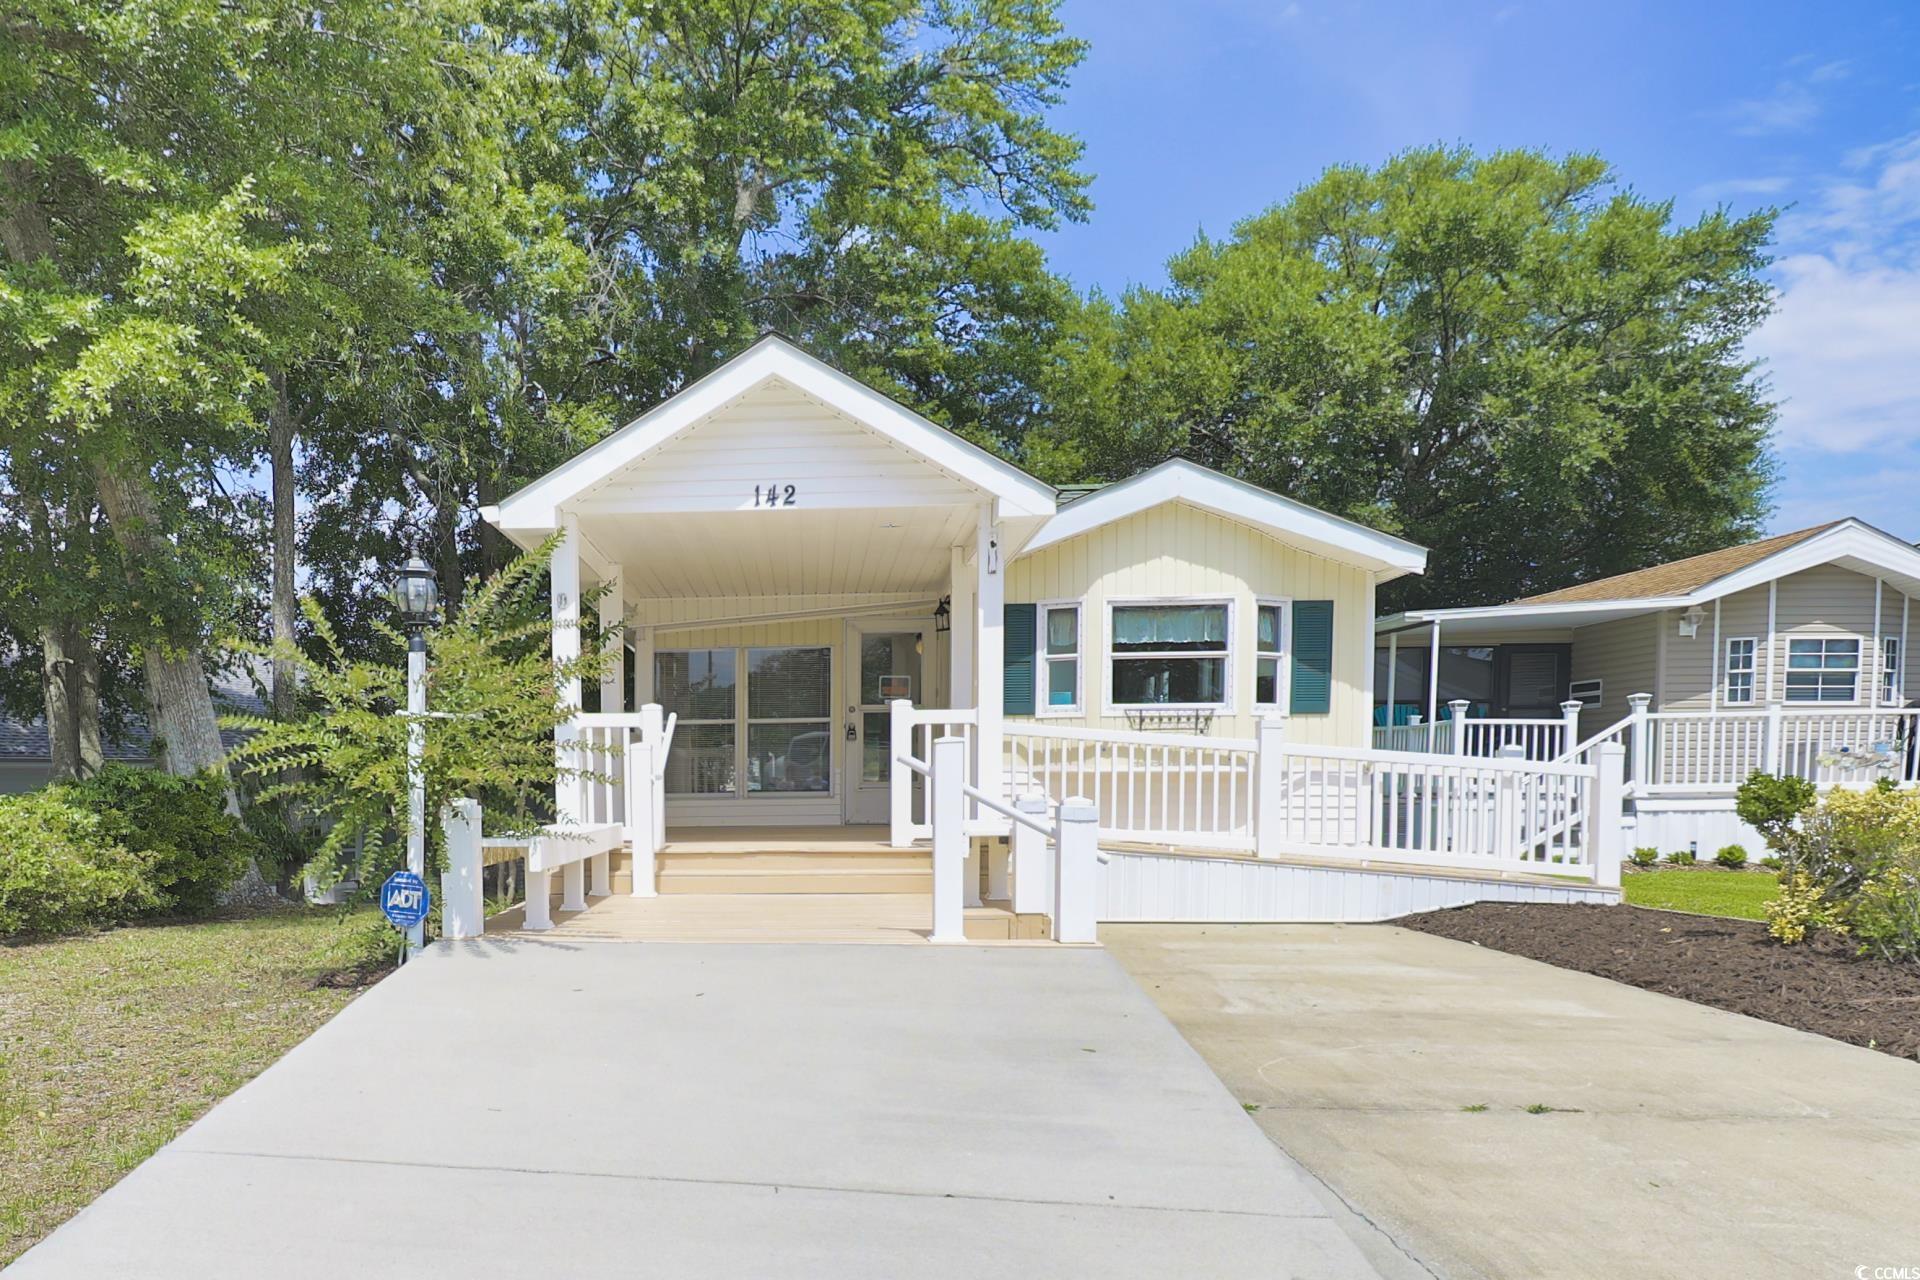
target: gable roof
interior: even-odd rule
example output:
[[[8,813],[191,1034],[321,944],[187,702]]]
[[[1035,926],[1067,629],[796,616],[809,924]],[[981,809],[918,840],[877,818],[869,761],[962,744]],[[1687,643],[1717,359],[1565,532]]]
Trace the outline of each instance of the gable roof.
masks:
[[[1315,553],[1371,570],[1379,582],[1424,570],[1428,553],[1423,547],[1255,486],[1188,460],[1173,458],[1119,483],[1101,487],[1071,486],[1061,491],[1062,508],[1026,546],[1026,554],[1168,502],[1181,502],[1244,524]]]
[[[1847,522],[1840,519],[1805,529],[1518,599],[1513,604],[1540,604],[1639,599],[1689,594],[1739,569],[1743,569]]]
[[[771,334],[483,513],[489,522],[508,532],[545,533],[559,527],[558,508],[758,387],[778,380],[939,467],[999,502],[1007,515],[1047,517],[1055,511],[1053,487],[809,354],[781,336]]]

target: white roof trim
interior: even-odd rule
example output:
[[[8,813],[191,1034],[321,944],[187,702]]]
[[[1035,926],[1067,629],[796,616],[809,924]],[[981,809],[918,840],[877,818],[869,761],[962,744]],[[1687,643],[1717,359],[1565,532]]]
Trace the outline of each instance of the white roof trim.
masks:
[[[568,501],[764,383],[777,378],[998,500],[1001,516],[1051,516],[1055,509],[1053,488],[776,336],[769,335],[655,407],[507,498],[485,515],[492,524],[507,530],[550,530],[557,527],[557,511]]]
[[[1179,501],[1253,527],[1326,556],[1363,565],[1385,579],[1424,571],[1428,553],[1423,547],[1270,492],[1183,459],[1172,459],[1126,480],[1077,499],[1052,518],[1025,548],[1028,554],[1164,503]]]

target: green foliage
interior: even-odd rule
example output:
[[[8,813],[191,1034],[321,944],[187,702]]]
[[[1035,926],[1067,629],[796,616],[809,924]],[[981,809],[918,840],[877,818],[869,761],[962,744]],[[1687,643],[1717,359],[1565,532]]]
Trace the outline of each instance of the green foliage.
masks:
[[[154,769],[112,763],[85,781],[59,785],[51,789],[66,801],[97,816],[102,839],[134,850],[144,869],[156,912],[203,915],[219,905],[222,894],[243,875],[258,846],[245,827],[225,810],[225,780],[210,773],[186,779]]]
[[[1781,850],[1790,836],[1793,826],[1814,804],[1817,793],[1812,783],[1802,778],[1776,775],[1756,770],[1738,787],[1735,812],[1740,819],[1760,832],[1770,849]]]
[[[1630,862],[1637,867],[1646,868],[1654,866],[1660,859],[1659,849],[1652,847],[1637,847],[1629,855]]]
[[[481,800],[491,834],[532,831],[549,818],[553,784],[561,774],[555,751],[555,729],[569,717],[559,689],[567,680],[597,681],[605,656],[591,633],[583,637],[581,658],[558,666],[549,657],[551,622],[543,572],[551,546],[519,557],[473,592],[445,624],[429,632],[428,701],[423,768],[426,783],[429,849],[436,854],[441,833],[434,817],[452,798],[471,797]],[[228,722],[250,732],[230,762],[260,781],[259,803],[293,800],[318,820],[325,833],[304,871],[325,888],[351,872],[366,886],[376,885],[403,860],[408,796],[405,637],[384,622],[375,628],[386,649],[364,660],[345,654],[326,617],[308,600],[307,619],[322,657],[296,655],[306,705],[302,714],[290,721],[235,716]]]
[[[1759,865],[1767,870],[1778,872],[1784,867],[1784,860],[1776,854],[1769,854],[1759,859]]]
[[[1822,929],[1844,932],[1845,927],[1835,906],[1828,898],[1828,890],[1805,871],[1796,870],[1780,875],[1778,896],[1764,903],[1769,934],[1778,941],[1790,945],[1802,942],[1810,932]]]
[[[1902,845],[1886,854],[1866,877],[1854,898],[1847,904],[1846,919],[1851,934],[1860,942],[1862,952],[1893,961],[1920,962],[1920,845]]]
[[[1747,864],[1748,854],[1743,845],[1731,844],[1721,848],[1714,856],[1714,860],[1719,866],[1731,870],[1740,870]]]
[[[73,804],[58,788],[0,799],[0,899],[0,937],[68,932],[118,921],[155,905],[138,856],[106,836],[102,819]]]
[[[1680,867],[1690,867],[1696,863],[1696,855],[1691,849],[1685,850],[1675,850],[1666,855],[1666,860],[1670,865]]]
[[[1741,345],[1772,306],[1765,270],[1773,213],[1736,218],[1720,210],[1677,225],[1670,205],[1623,190],[1600,158],[1436,147],[1410,150],[1375,168],[1336,166],[1280,204],[1237,225],[1230,240],[1203,239],[1171,262],[1169,287],[1091,301],[1064,336],[1057,424],[1034,432],[1028,458],[1055,479],[1117,479],[1178,454],[1437,548],[1429,575],[1393,585],[1393,603],[1495,601],[1723,546],[1758,530],[1769,472],[1765,450],[1773,409]]]
[[[1826,929],[1858,938],[1861,952],[1892,960],[1920,962],[1920,793],[1879,784],[1862,790],[1834,788],[1782,834],[1782,893],[1776,904],[1770,904],[1770,919],[1779,921],[1774,935],[1787,942],[1799,941],[1811,929]]]

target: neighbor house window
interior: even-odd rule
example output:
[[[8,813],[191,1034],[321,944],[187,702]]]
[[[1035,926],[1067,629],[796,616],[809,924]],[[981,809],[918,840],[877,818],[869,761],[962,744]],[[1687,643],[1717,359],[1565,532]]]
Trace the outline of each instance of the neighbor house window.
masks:
[[[1882,638],[1881,702],[1888,705],[1897,705],[1901,699],[1901,643],[1899,637],[1888,636]]]
[[[1572,680],[1568,687],[1568,700],[1577,702],[1586,708],[1601,708],[1604,704],[1604,687],[1602,678]]]
[[[830,791],[832,774],[831,649],[827,647],[747,648],[746,783],[750,794]]]
[[[1857,702],[1862,644],[1858,638],[1789,639],[1785,697],[1788,702]]]
[[[1223,602],[1113,606],[1111,616],[1110,700],[1116,706],[1166,706],[1217,707],[1226,704],[1229,622],[1229,606]]]
[[[1284,670],[1283,666],[1285,627],[1285,602],[1260,602],[1256,608],[1255,702],[1258,707],[1267,708],[1280,706],[1284,696]]]
[[[664,786],[668,793],[688,795],[732,794],[736,789],[737,651],[731,648],[657,652],[655,656],[655,696],[665,711],[678,717],[665,770]]]
[[[1757,640],[1753,638],[1730,638],[1726,642],[1723,697],[1727,704],[1749,704],[1755,701],[1755,684]]]
[[[1040,678],[1042,682],[1040,704],[1043,710],[1065,712],[1080,709],[1080,610],[1078,604],[1042,605],[1040,634],[1041,662]]]

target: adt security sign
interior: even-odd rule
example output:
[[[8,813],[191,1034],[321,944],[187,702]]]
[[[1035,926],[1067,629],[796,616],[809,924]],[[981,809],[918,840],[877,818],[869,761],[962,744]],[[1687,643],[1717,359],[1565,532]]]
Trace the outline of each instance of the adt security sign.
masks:
[[[420,924],[428,914],[430,899],[427,885],[420,876],[410,871],[402,870],[394,873],[383,885],[380,897],[381,910],[393,925],[404,930]]]

